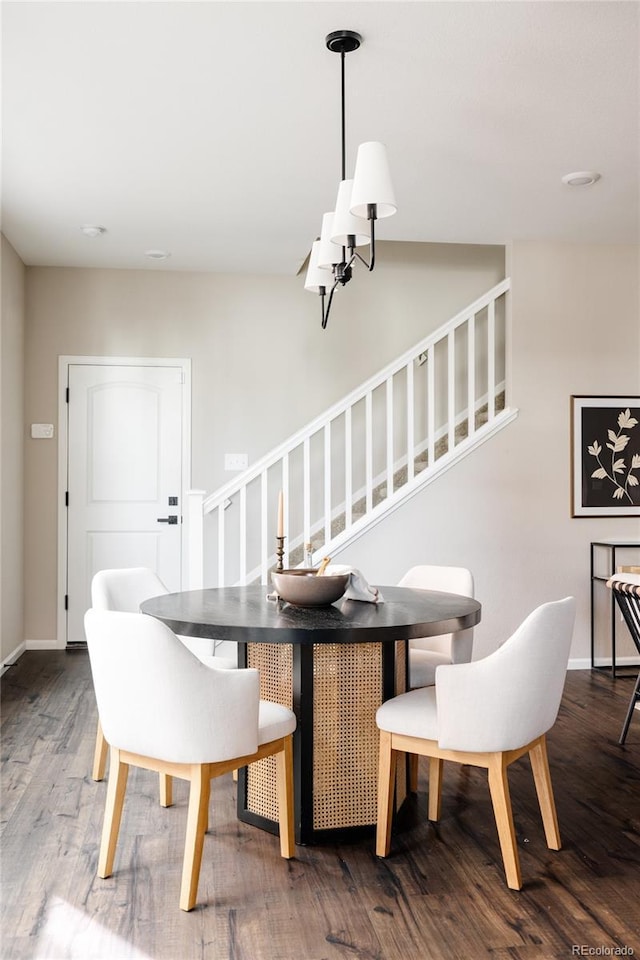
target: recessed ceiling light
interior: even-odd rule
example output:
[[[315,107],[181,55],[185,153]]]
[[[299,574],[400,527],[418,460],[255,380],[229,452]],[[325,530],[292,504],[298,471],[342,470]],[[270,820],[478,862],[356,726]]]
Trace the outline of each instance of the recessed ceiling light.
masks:
[[[562,176],[562,182],[567,185],[574,186],[585,186],[594,184],[601,178],[600,174],[594,171],[579,171]]]
[[[157,249],[151,249],[146,251],[145,252],[145,256],[150,259],[158,261],[162,261],[168,259],[171,254],[163,250]]]
[[[80,229],[83,234],[88,237],[93,238],[99,237],[107,232],[105,226],[85,224],[87,225],[81,225]]]

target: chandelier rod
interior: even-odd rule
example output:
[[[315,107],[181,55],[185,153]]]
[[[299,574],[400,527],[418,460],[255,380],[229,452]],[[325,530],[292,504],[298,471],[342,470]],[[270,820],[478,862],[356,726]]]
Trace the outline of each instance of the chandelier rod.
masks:
[[[345,117],[346,113],[345,106],[346,97],[345,96],[345,52],[343,48],[341,52],[341,141],[342,145],[341,160],[341,180],[346,180],[346,122]]]
[[[346,101],[345,86],[345,50],[343,45],[341,52],[341,181],[346,180],[346,109],[345,105]],[[332,299],[336,284],[334,284],[330,295],[326,314],[323,318],[323,329],[326,327]],[[342,262],[346,262],[346,248],[343,244],[342,249]]]

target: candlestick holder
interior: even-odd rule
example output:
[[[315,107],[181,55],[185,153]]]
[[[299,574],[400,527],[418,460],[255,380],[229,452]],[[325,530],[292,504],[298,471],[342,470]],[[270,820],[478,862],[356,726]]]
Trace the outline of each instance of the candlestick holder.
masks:
[[[276,570],[281,572],[284,568],[283,564],[284,548],[284,544],[285,536],[276,536],[277,544],[276,552],[277,556]]]

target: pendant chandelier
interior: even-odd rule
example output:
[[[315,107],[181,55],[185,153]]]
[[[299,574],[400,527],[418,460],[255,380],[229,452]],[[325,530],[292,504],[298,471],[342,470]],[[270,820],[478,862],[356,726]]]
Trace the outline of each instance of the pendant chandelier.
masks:
[[[393,215],[397,208],[389,171],[385,145],[378,142],[367,142],[359,145],[353,179],[346,179],[345,73],[345,55],[360,48],[362,37],[357,33],[345,29],[327,34],[326,45],[330,51],[341,54],[341,179],[338,191],[335,210],[324,214],[320,238],[313,243],[304,289],[319,294],[321,299],[322,329],[326,328],[334,293],[339,284],[343,286],[350,281],[356,259],[372,272],[375,265],[375,220]],[[368,261],[359,253],[357,247],[370,246]]]

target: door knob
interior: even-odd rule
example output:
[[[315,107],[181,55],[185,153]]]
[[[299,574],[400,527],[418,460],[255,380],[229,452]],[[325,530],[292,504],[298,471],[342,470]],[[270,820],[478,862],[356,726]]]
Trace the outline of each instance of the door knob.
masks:
[[[177,515],[170,515],[165,518],[157,518],[157,522],[162,523],[167,523],[170,525],[177,525],[178,521]]]

